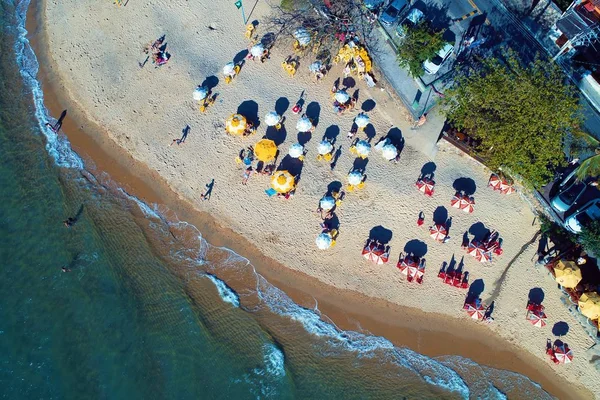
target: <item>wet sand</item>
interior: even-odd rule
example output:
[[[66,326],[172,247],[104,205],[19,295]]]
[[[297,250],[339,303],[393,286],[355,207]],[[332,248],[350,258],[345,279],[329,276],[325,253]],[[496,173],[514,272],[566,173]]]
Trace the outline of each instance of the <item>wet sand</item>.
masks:
[[[226,247],[247,258],[267,280],[284,291],[298,304],[313,308],[316,300],[322,313],[342,329],[363,330],[388,338],[397,346],[405,346],[430,357],[449,355],[457,355],[469,358],[480,364],[520,373],[541,384],[546,391],[559,398],[594,398],[588,390],[572,385],[537,358],[516,347],[482,325],[467,324],[467,320],[457,320],[441,314],[425,313],[417,309],[402,307],[380,299],[370,298],[356,292],[334,288],[300,272],[289,269],[264,255],[244,237],[219,224],[210,214],[199,210],[176,194],[158,174],[135,160],[111,139],[103,129],[89,120],[86,115],[65,93],[65,87],[53,73],[53,65],[48,56],[46,36],[43,27],[43,1],[34,1],[29,11],[27,28],[41,67],[40,76],[44,92],[46,106],[52,115],[59,115],[65,108],[69,111],[62,127],[75,151],[85,160],[87,168],[94,174],[106,173],[129,193],[149,203],[163,204],[177,213],[180,219],[192,223],[203,233],[203,237],[212,245]]]

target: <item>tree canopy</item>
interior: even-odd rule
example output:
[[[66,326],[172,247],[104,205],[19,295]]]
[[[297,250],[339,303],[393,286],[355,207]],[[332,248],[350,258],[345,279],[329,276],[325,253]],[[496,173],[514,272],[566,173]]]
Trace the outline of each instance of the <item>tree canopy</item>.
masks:
[[[478,69],[470,69],[459,76],[454,87],[447,92],[443,101],[448,119],[455,127],[482,141],[476,150],[490,168],[507,170],[522,177],[526,183],[534,187],[540,187],[552,179],[555,167],[564,164],[563,139],[568,132],[579,129],[580,121],[579,103],[572,86],[566,83],[564,75],[556,65],[539,59],[526,66],[522,65],[513,53],[508,53],[503,61],[493,59],[484,61]]]
[[[412,77],[419,77],[424,73],[422,64],[425,60],[434,58],[439,50],[444,46],[444,40],[442,39],[443,31],[437,32],[431,29],[427,23],[421,22],[417,26],[406,29],[406,35],[403,39],[398,49],[397,57],[399,65],[403,68],[408,68]]]
[[[580,241],[585,250],[591,253],[595,256],[598,256],[600,253],[600,221],[595,221],[587,226],[583,227],[582,231],[580,235]]]

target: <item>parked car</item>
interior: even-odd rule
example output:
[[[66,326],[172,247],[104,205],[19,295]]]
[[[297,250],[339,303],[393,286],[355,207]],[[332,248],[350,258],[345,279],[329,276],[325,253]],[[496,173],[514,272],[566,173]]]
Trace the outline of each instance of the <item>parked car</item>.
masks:
[[[560,212],[565,212],[574,205],[587,189],[587,184],[577,179],[576,173],[577,168],[567,175],[567,176],[559,185],[559,189],[555,196],[551,200],[550,205],[556,210]]]
[[[395,23],[399,18],[402,12],[408,5],[407,0],[393,0],[385,9],[380,17],[380,21],[385,25],[389,26]]]
[[[591,200],[581,208],[577,210],[565,220],[565,227],[570,231],[576,234],[580,233],[584,227],[589,226],[590,223],[594,221],[600,220],[600,198],[596,198]]]
[[[422,21],[424,17],[424,13],[420,10],[414,7],[408,14],[406,18],[400,23],[396,29],[396,35],[401,38],[405,37],[407,30],[413,28],[418,25],[420,21]]]
[[[383,5],[384,1],[385,0],[364,0],[365,7],[371,11],[376,10],[381,6]]]
[[[431,60],[426,60],[423,64],[423,68],[427,74],[434,74],[438,72],[442,64],[452,53],[454,49],[454,45],[450,43],[446,43],[438,52],[436,56]]]

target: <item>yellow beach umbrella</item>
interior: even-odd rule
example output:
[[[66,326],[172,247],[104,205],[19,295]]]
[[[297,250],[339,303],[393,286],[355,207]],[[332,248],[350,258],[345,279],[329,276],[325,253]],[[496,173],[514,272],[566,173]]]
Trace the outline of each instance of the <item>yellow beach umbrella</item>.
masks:
[[[273,176],[271,183],[274,190],[280,193],[287,193],[292,190],[295,186],[295,180],[293,176],[287,171],[277,171]]]
[[[275,157],[277,153],[277,146],[273,140],[265,139],[261,139],[254,147],[254,154],[259,161],[268,162],[272,161]]]
[[[234,135],[243,135],[247,127],[247,123],[246,119],[243,115],[237,114],[232,114],[226,121],[226,130],[229,134]]]
[[[600,295],[596,292],[583,293],[580,298],[578,303],[579,309],[582,314],[588,318],[592,320],[597,320],[600,316]]]
[[[554,269],[556,280],[560,285],[566,288],[575,288],[582,279],[581,271],[574,261],[565,261],[561,260],[555,265]]]

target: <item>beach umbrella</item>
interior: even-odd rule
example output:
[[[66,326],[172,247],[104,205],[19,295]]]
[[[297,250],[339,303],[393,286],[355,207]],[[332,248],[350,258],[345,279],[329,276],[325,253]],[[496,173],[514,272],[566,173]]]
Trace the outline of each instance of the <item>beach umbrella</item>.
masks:
[[[563,344],[556,346],[554,350],[554,354],[555,358],[560,362],[558,363],[566,364],[572,362],[574,356],[572,350],[570,349],[563,343]]]
[[[579,309],[582,314],[588,318],[592,320],[598,320],[600,317],[600,295],[595,292],[589,292],[581,295],[578,303]]]
[[[247,121],[245,117],[240,114],[232,114],[226,121],[226,130],[229,134],[236,135],[240,135],[244,134],[244,133],[247,128]]]
[[[349,184],[355,186],[361,183],[363,179],[363,174],[358,171],[353,171],[349,173],[347,178]]]
[[[437,241],[443,242],[443,241],[447,236],[447,230],[445,226],[440,224],[437,224],[429,228],[430,233],[430,237]]]
[[[276,171],[272,178],[271,183],[273,189],[279,193],[287,193],[294,189],[295,185],[295,178],[287,171],[283,170],[281,171]]]
[[[301,144],[297,143],[295,143],[290,146],[288,153],[291,157],[296,158],[303,156],[304,152],[304,148]]]
[[[359,128],[364,128],[368,125],[370,120],[369,119],[368,115],[361,113],[356,117],[354,121]]]
[[[428,196],[432,196],[434,192],[434,187],[435,183],[432,180],[424,178],[426,179],[419,179],[416,183],[418,190]]]
[[[222,71],[224,76],[231,76],[235,75],[235,64],[234,62],[230,62],[224,66]]]
[[[281,118],[275,111],[271,111],[266,114],[264,120],[266,125],[269,126],[275,126],[280,122]]]
[[[343,104],[349,101],[350,99],[350,97],[347,92],[343,90],[340,90],[335,93],[335,100],[342,104]]]
[[[460,209],[461,205],[462,196],[458,193],[456,193],[451,200],[450,205],[454,208]]]
[[[500,184],[499,189],[502,194],[510,194],[514,192],[515,191],[514,187],[505,180],[503,179]]]
[[[310,131],[313,127],[312,121],[308,118],[307,117],[303,117],[301,118],[300,118],[296,125],[296,129],[300,132],[306,132]]]
[[[477,241],[472,241],[469,245],[467,250],[468,254],[474,256],[476,260],[482,262],[482,263],[486,262],[490,262],[492,258],[490,253],[483,245],[483,244]]]
[[[468,196],[463,196],[463,197],[460,203],[460,207],[464,212],[468,213],[472,213],[474,210],[474,199],[473,199]]]
[[[261,57],[263,54],[264,50],[264,46],[260,43],[259,43],[255,45],[250,49],[250,52],[253,57]]]
[[[530,311],[527,315],[527,319],[533,326],[541,328],[542,327],[546,326],[546,318],[547,320],[546,314],[542,311]]]
[[[333,145],[329,142],[330,141],[324,140],[318,144],[318,154],[323,155],[325,155],[331,153],[333,150]]]
[[[368,259],[368,260],[380,265],[388,262],[389,256],[385,251],[385,249],[381,246],[366,246],[363,250],[362,254],[364,258]]]
[[[404,256],[399,262],[397,266],[403,274],[408,276],[409,268],[417,268],[417,264],[413,257],[408,256]]]
[[[309,44],[311,40],[311,36],[310,34],[305,28],[301,27],[301,28],[296,29],[293,34],[293,36],[298,42],[301,46],[305,46]]]
[[[489,186],[493,189],[496,190],[500,190],[501,179],[495,174],[492,174],[489,180],[488,185]]]
[[[582,278],[581,271],[574,261],[566,261],[560,260],[554,268],[555,278],[558,283],[562,286],[566,288],[574,288],[578,285]]]
[[[364,140],[359,140],[355,146],[357,154],[363,158],[367,157],[370,151],[371,147],[371,146],[368,142]]]
[[[324,233],[319,234],[316,239],[316,244],[319,249],[324,250],[325,250],[331,247],[332,243],[332,238],[330,234],[328,233],[322,232]]]
[[[315,73],[319,72],[322,68],[323,66],[321,62],[320,61],[316,61],[309,65],[309,71]]]
[[[324,210],[324,211],[328,211],[334,208],[336,204],[336,200],[333,197],[329,196],[324,196],[320,201],[320,208]]]
[[[382,147],[382,156],[388,160],[392,160],[396,158],[398,154],[398,152],[396,148],[393,144],[387,144]]]
[[[483,320],[483,318],[485,314],[485,309],[482,304],[477,305],[473,304],[468,304],[465,309],[466,309],[467,314],[472,318],[478,320]]]
[[[204,100],[207,96],[208,94],[208,90],[207,88],[202,86],[199,86],[194,90],[193,95],[193,99],[196,101],[200,101]]]
[[[259,161],[268,162],[272,161],[276,157],[277,151],[277,147],[274,141],[267,139],[261,139],[254,147],[254,154]]]

